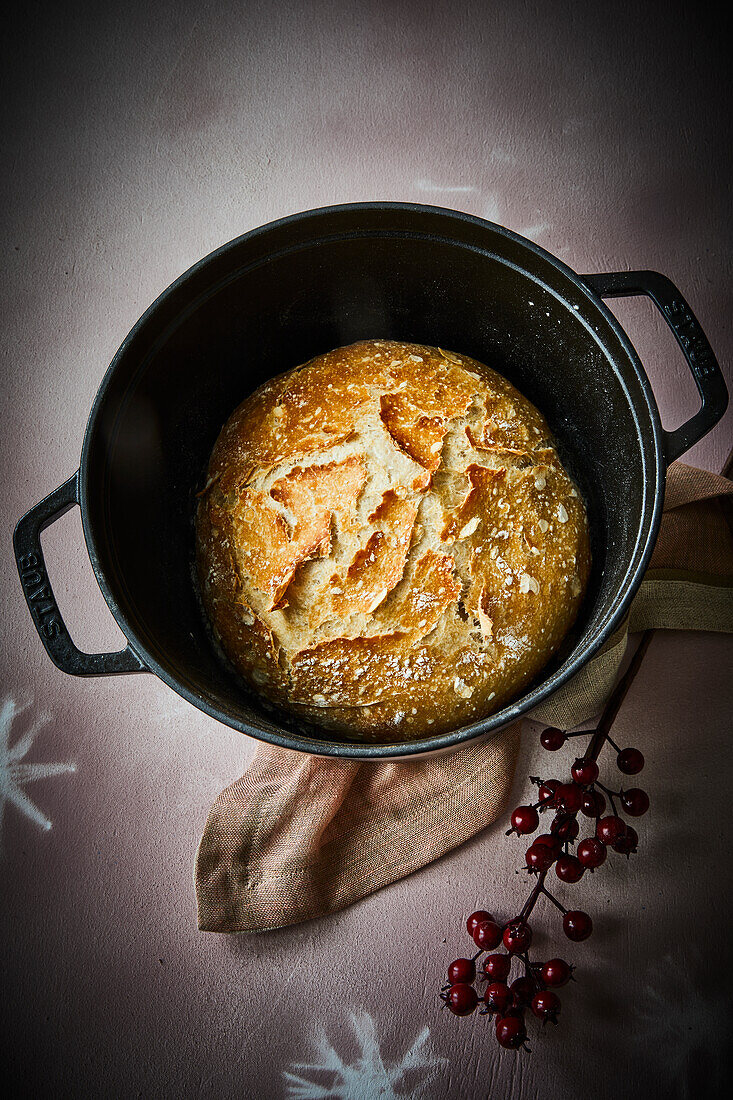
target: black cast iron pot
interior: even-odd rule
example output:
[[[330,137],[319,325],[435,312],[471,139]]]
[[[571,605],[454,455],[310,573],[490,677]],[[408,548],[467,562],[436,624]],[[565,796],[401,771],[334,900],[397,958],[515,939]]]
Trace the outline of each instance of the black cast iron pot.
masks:
[[[309,211],[268,224],[229,243],[195,265],[159,297],[124,340],[100,386],[86,429],[79,471],[19,520],[13,539],[22,585],[35,625],[50,657],[59,668],[76,676],[150,671],[211,717],[256,738],[312,753],[369,758],[406,756],[446,749],[491,733],[530,710],[569,679],[599,648],[622,619],[642,578],[658,532],[667,465],[708,432],[726,410],[727,391],[713,352],[687,303],[667,278],[651,271],[580,276],[536,245],[499,226],[450,210],[400,203],[365,203]],[[593,571],[581,618],[567,647],[520,698],[485,721],[413,743],[361,744],[279,723],[248,695],[215,655],[192,581],[194,498],[220,427],[238,403],[266,379],[335,346],[381,337],[453,348],[498,368],[545,413],[558,441],[560,453],[585,494],[591,525]],[[45,571],[39,535],[44,528],[78,502],[92,565],[104,597],[130,644],[119,653],[89,655],[77,649],[65,628]],[[650,385],[635,351],[601,298],[647,293],[661,310],[688,362],[702,399],[700,411],[674,432],[663,431]]]

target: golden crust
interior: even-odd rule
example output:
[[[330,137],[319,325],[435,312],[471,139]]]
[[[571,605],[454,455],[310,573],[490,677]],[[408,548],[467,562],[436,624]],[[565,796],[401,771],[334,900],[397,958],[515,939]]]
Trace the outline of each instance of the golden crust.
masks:
[[[266,383],[231,414],[214,447],[197,515],[197,560],[204,605],[221,646],[238,672],[263,696],[298,717],[358,739],[408,739],[453,728],[484,717],[526,686],[554,653],[576,617],[588,579],[590,560],[587,520],[579,494],[558,460],[545,419],[505,378],[469,357],[427,346],[375,340],[338,348]]]

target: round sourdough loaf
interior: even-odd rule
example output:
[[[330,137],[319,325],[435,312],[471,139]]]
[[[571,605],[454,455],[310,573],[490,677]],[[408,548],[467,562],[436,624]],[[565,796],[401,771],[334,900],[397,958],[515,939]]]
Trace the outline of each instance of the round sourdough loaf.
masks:
[[[235,669],[261,696],[297,717],[357,739],[403,740],[458,727],[482,718],[522,690],[550,658],[575,619],[587,581],[590,560],[586,513],[578,491],[561,465],[545,419],[504,377],[468,356],[421,345],[373,339],[333,350],[267,382],[233,411],[214,447],[197,515],[197,560],[203,601],[217,639]]]

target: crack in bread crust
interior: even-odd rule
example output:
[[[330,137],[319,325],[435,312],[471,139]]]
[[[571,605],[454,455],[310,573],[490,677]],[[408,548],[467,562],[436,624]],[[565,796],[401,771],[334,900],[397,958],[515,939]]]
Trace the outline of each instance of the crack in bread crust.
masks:
[[[214,447],[197,512],[197,562],[204,605],[218,641],[238,673],[264,697],[297,717],[358,739],[408,739],[456,727],[485,716],[520,691],[553,655],[576,617],[587,582],[590,564],[587,518],[579,493],[560,463],[545,419],[506,379],[466,355],[421,345],[375,340],[335,349],[267,382],[233,411]]]

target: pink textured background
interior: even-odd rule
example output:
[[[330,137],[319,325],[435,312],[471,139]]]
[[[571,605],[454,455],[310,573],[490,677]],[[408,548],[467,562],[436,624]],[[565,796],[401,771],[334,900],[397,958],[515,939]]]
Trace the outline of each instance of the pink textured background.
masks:
[[[192,884],[193,853],[211,801],[244,768],[253,745],[194,710],[150,675],[84,681],[65,677],[47,661],[23,603],[9,544],[15,520],[76,469],[88,410],[107,365],[129,328],[158,293],[195,260],[232,237],[273,218],[332,202],[393,198],[449,206],[487,217],[528,236],[582,272],[651,266],[668,274],[688,297],[729,375],[733,347],[731,287],[729,38],[721,24],[686,5],[399,2],[233,3],[181,0],[144,5],[32,4],[6,34],[1,103],[3,140],[2,545],[0,560],[0,693],[28,707],[10,731],[11,744],[33,721],[47,716],[24,761],[73,763],[77,771],[28,784],[25,791],[54,825],[48,832],[8,805],[2,831],[0,928],[3,978],[1,1044],[12,1091],[21,1096],[268,1097],[292,1096],[285,1073],[314,1056],[319,1027],[352,1070],[316,1074],[326,1096],[586,1097],[720,1095],[730,1023],[728,912],[731,876],[726,808],[730,789],[730,640],[710,635],[658,635],[617,725],[619,739],[643,748],[654,811],[641,823],[642,849],[630,866],[614,860],[570,891],[596,917],[597,933],[588,943],[566,950],[549,910],[541,920],[549,953],[562,950],[582,967],[556,1032],[537,1039],[530,1059],[498,1051],[485,1019],[457,1020],[435,1010],[443,966],[469,949],[461,919],[480,903],[509,916],[526,893],[519,842],[504,837],[502,823],[438,863],[329,919],[261,936],[223,938],[197,933]],[[86,650],[115,648],[120,639],[86,561],[78,514],[70,513],[44,536],[49,572],[73,635]],[[646,366],[668,428],[695,409],[695,385],[654,308],[638,300],[614,305]],[[379,1074],[353,1070],[370,1027],[388,1072],[427,1025],[421,1065],[379,1093]],[[731,412],[688,459],[719,470],[731,443]],[[548,766],[528,724],[512,799],[526,798],[526,776]]]

